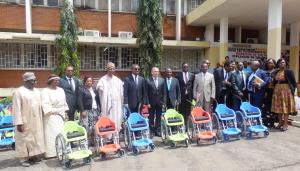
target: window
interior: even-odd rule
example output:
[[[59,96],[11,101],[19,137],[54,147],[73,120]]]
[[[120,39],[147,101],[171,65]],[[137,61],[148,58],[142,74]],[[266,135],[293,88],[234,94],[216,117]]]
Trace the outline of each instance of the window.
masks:
[[[44,5],[44,0],[32,0],[32,4],[35,5]]]
[[[137,48],[122,48],[122,52],[121,56],[122,64],[121,68],[123,69],[127,69],[131,68],[132,64],[138,64],[139,62],[138,56],[138,52]]]
[[[114,11],[119,11],[119,0],[111,0],[111,10]]]
[[[175,14],[176,12],[176,0],[166,0],[166,14]]]
[[[138,10],[139,0],[122,0],[122,11],[126,11],[135,12]]]
[[[59,0],[47,0],[47,5],[50,6],[59,6]]]
[[[190,70],[193,71],[197,71],[201,60],[202,54],[202,50],[192,49],[178,49],[164,48],[163,52],[162,53],[161,63],[161,67],[163,70],[167,67],[171,67],[174,70],[180,70],[181,68],[182,63],[185,62],[189,63]]]
[[[81,69],[88,70],[95,70],[97,69],[96,62],[96,47],[94,46],[87,46],[83,45],[85,46],[80,46],[78,49],[78,55],[81,61]]]
[[[20,44],[14,43],[0,43],[0,68],[19,68],[21,65],[21,48]]]
[[[98,0],[99,6],[99,10],[108,10],[108,1],[106,0]]]
[[[47,68],[47,45],[33,44],[24,44],[24,67],[27,68]]]

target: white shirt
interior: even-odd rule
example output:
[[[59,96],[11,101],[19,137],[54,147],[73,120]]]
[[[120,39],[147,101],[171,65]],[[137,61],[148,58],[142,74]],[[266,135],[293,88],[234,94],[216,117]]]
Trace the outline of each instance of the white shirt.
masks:
[[[189,76],[188,73],[189,72],[183,72],[183,79],[185,84],[189,81],[189,77],[187,76]]]
[[[96,97],[96,95],[92,87],[89,89],[89,90],[91,94],[92,98],[92,109],[97,109],[97,105],[95,97]]]

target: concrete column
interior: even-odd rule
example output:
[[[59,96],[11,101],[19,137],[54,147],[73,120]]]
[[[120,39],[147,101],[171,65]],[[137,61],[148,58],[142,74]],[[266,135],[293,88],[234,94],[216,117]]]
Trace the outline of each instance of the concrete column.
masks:
[[[299,39],[300,35],[299,31],[300,27],[300,22],[291,24],[290,44],[290,67],[294,72],[296,80],[298,81],[299,77],[299,49],[300,51],[299,43]]]
[[[179,41],[181,40],[181,0],[177,0],[176,3],[176,40]]]
[[[26,17],[25,15],[26,21],[26,33],[31,34],[32,32],[32,20],[31,5],[31,0],[25,0],[25,5]]]
[[[242,28],[243,27],[239,26],[235,28],[235,43],[241,43],[242,37]]]
[[[268,22],[268,47],[267,54],[269,58],[272,58],[276,60],[280,58],[281,56],[281,37],[282,17],[282,0],[269,0]]]
[[[220,20],[220,44],[219,61],[221,63],[223,63],[225,56],[229,55],[228,54],[228,17],[222,17]]]
[[[212,42],[214,42],[214,24],[208,24],[207,26],[206,24],[205,35],[205,41]]]
[[[286,27],[282,27],[281,38],[281,43],[282,45],[286,45],[286,36],[287,28]]]
[[[108,37],[111,37],[111,0],[108,0]]]

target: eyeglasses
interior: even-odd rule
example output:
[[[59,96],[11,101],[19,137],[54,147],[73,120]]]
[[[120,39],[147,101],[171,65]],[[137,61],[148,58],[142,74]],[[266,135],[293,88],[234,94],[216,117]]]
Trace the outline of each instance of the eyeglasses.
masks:
[[[134,70],[138,71],[139,70],[141,69],[139,68],[134,68]]]

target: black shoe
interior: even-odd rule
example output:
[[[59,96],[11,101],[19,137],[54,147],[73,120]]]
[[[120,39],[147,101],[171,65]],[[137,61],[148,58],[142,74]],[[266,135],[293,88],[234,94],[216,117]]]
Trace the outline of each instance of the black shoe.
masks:
[[[161,137],[161,132],[160,131],[156,131],[155,134],[155,136],[160,137]]]

